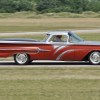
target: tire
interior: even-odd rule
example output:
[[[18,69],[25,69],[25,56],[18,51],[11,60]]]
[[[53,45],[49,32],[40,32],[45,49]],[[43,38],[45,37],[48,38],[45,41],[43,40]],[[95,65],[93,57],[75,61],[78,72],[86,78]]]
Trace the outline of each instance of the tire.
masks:
[[[25,65],[29,63],[30,59],[29,55],[25,53],[19,53],[15,55],[14,56],[14,60],[16,64],[21,65]]]
[[[89,60],[90,64],[97,65],[99,65],[100,63],[100,52],[96,51],[92,52],[89,56]]]
[[[31,60],[30,59],[29,64],[31,64],[33,60]]]

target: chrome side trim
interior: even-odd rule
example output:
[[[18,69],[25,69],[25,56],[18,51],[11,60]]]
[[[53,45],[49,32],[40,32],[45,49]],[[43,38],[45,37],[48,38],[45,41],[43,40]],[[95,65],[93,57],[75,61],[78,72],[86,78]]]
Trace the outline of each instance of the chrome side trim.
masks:
[[[35,42],[23,41],[0,41],[0,43],[9,44],[46,44],[46,42]]]
[[[66,47],[67,46],[62,46],[58,47],[56,51],[53,53],[55,54],[59,51]]]
[[[52,50],[50,50],[40,49],[39,47],[39,52],[48,52]]]
[[[74,51],[73,48],[72,50],[68,50],[60,54],[56,59],[56,60],[60,60],[63,55],[67,53],[67,54]]]
[[[35,47],[23,47],[15,48],[11,48],[7,47],[9,48],[5,47],[7,48],[0,48],[0,51],[5,51],[9,50],[14,51],[21,51],[19,50],[24,51],[33,52],[37,53],[42,52],[48,52],[52,50],[39,49],[41,48]]]

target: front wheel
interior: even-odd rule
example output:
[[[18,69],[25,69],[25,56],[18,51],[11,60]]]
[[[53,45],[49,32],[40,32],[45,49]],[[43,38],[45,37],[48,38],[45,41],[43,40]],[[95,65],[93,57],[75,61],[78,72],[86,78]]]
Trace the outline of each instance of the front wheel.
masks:
[[[25,65],[29,63],[30,59],[29,55],[25,53],[19,53],[15,55],[14,54],[14,59],[15,63],[21,65]]]
[[[95,51],[91,53],[89,57],[89,62],[92,64],[96,65],[100,64],[100,52],[96,51]]]

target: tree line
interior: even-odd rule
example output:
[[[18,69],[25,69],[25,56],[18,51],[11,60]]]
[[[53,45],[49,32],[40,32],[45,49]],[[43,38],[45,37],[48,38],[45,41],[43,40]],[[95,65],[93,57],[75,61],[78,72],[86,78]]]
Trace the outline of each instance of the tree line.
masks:
[[[57,12],[55,13],[62,12],[68,12],[77,13],[81,13],[85,11],[90,11],[99,12],[100,10],[100,0],[0,0],[0,13],[10,13],[24,11],[34,11],[40,13],[46,13]]]

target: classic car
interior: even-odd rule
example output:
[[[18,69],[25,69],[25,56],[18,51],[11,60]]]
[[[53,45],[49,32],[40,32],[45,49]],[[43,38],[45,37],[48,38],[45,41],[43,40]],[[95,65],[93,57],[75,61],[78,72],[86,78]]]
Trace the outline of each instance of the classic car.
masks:
[[[86,41],[82,39],[74,33],[69,31],[54,31],[52,32],[48,32],[46,35],[45,39],[41,41],[37,40],[29,39],[0,39],[0,57],[8,57],[13,56],[14,58],[15,63],[18,64],[23,65],[31,63],[34,60],[48,60],[65,61],[88,61],[92,64],[96,65],[100,64],[100,42],[98,42]]]

